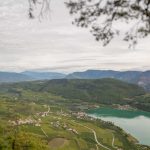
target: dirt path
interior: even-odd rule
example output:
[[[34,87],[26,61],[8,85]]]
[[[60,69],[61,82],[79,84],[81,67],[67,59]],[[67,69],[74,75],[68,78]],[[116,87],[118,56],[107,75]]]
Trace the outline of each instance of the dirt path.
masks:
[[[45,136],[48,137],[48,136],[45,131],[44,131],[42,127],[41,128],[41,129]]]
[[[48,136],[42,127],[41,128],[41,129],[43,133],[47,138]],[[47,113],[51,112],[50,111],[50,107],[48,105],[48,109]],[[40,119],[39,117],[38,119]]]
[[[114,145],[115,138],[114,134],[111,135],[113,136],[112,143],[112,147],[116,149],[117,149],[119,148]]]
[[[97,144],[96,145],[97,150],[99,150],[99,148]]]
[[[91,128],[86,126],[79,123],[74,122],[74,123],[79,124],[79,125],[84,127],[88,129],[93,132],[95,140],[97,144],[98,145],[108,150],[112,150],[111,149],[100,143],[97,138],[96,132]]]

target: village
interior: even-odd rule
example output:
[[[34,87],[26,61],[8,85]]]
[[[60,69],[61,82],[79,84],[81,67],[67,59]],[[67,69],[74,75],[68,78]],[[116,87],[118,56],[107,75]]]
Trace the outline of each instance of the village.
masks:
[[[76,129],[71,127],[66,123],[64,122],[63,124],[60,120],[63,118],[61,117],[74,117],[74,118],[83,120],[92,121],[97,120],[97,118],[94,118],[90,116],[84,112],[80,111],[75,112],[69,111],[68,113],[63,111],[61,108],[60,111],[54,112],[51,111],[50,106],[43,106],[47,108],[47,111],[42,112],[38,112],[32,117],[30,116],[25,119],[19,119],[14,121],[10,120],[8,122],[13,126],[30,125],[32,125],[36,127],[40,127],[43,133],[46,137],[48,137],[47,133],[45,131],[41,126],[43,124],[42,119],[52,114],[54,121],[49,122],[50,125],[54,128],[63,128],[63,129],[76,135],[79,135],[79,133]],[[100,146],[104,147],[106,149],[111,150],[105,146],[98,141],[97,138],[96,132],[93,129],[78,123],[73,122],[76,124],[84,127],[85,128],[86,128],[92,132],[93,132],[96,143]],[[111,122],[106,122],[101,120],[101,123],[112,126],[114,124]],[[115,149],[119,150],[123,150],[120,148],[118,148],[114,146],[114,142],[115,138],[113,137],[112,145]]]

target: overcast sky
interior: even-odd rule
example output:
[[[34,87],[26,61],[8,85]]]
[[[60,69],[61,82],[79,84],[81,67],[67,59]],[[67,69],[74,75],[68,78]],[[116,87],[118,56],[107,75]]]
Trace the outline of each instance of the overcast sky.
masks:
[[[45,70],[50,71],[65,72],[80,71],[88,69],[103,69],[126,70],[146,70],[150,69],[150,38],[145,39],[140,41],[135,49],[128,49],[128,43],[122,42],[121,38],[117,38],[110,44],[106,47],[102,47],[102,43],[95,41],[93,36],[90,33],[88,29],[81,29],[76,27],[71,24],[72,19],[64,5],[63,0],[52,0],[51,7],[51,13],[50,20],[43,20],[41,23],[37,20],[29,20],[27,15],[28,7],[28,0],[0,0],[0,70],[3,71],[18,71],[18,72],[26,70]]]

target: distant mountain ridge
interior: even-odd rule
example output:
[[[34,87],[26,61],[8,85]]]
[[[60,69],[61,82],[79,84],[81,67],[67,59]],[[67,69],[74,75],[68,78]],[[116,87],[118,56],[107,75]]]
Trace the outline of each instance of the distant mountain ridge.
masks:
[[[116,71],[110,70],[104,71],[106,70],[86,70],[88,71],[80,72],[75,72],[70,74],[65,77],[68,79],[75,79],[73,78],[80,79],[93,79],[106,78],[110,78],[115,76],[118,72]]]
[[[144,88],[148,91],[150,91],[150,71],[143,71],[145,72],[139,71],[123,71],[105,70],[86,70],[88,71],[78,72],[74,72],[67,75],[65,74],[54,72],[43,72],[31,71],[27,71],[19,73],[11,72],[0,72],[0,83],[5,82],[18,82],[25,81],[40,80],[44,80],[61,79],[94,79],[109,78],[120,79],[118,80],[124,81],[130,83],[138,84],[140,86]]]
[[[124,71],[120,72],[122,71],[105,70],[86,70],[88,71],[80,72],[75,72],[70,74],[65,77],[68,79],[95,79],[108,78],[112,78],[117,79],[131,83],[137,84],[141,86],[150,91],[150,71],[144,71],[146,72],[138,71]]]
[[[19,82],[26,81],[41,80],[46,80],[57,79],[61,79],[65,77],[66,75],[61,73],[51,72],[38,72],[26,71],[21,73],[11,72],[0,72],[0,83],[11,82]]]
[[[75,72],[70,74],[66,76],[66,78],[71,79],[75,78],[82,79],[92,79],[107,78],[114,78],[123,79],[127,79],[127,81],[130,77],[130,79],[135,78],[142,74],[143,73],[145,72],[137,71],[126,71],[120,72],[122,71],[105,70],[86,70],[88,71],[80,72]]]
[[[53,72],[40,72],[28,71],[24,71],[26,72],[22,72],[22,74],[32,77],[34,79],[38,80],[53,79],[61,79],[65,77],[66,75],[61,73]]]
[[[24,74],[12,72],[0,72],[0,83],[5,82],[18,82],[25,81],[29,81],[33,80],[33,78]]]

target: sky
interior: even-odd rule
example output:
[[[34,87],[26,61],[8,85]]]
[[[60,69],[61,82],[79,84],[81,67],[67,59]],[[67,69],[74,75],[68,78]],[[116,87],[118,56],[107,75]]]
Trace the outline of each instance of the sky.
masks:
[[[125,70],[150,70],[150,37],[140,40],[137,46],[133,49],[128,49],[128,43],[124,42],[119,37],[113,40],[108,46],[104,47],[101,42],[96,42],[93,36],[90,34],[89,29],[82,29],[72,25],[73,17],[74,16],[70,16],[68,11],[64,4],[64,0],[51,0],[51,11],[49,19],[44,19],[40,22],[38,19],[30,20],[28,17],[28,0],[0,0],[0,71],[12,71],[19,72],[27,70],[52,71],[69,73],[70,72],[87,70],[88,69],[98,69]]]

